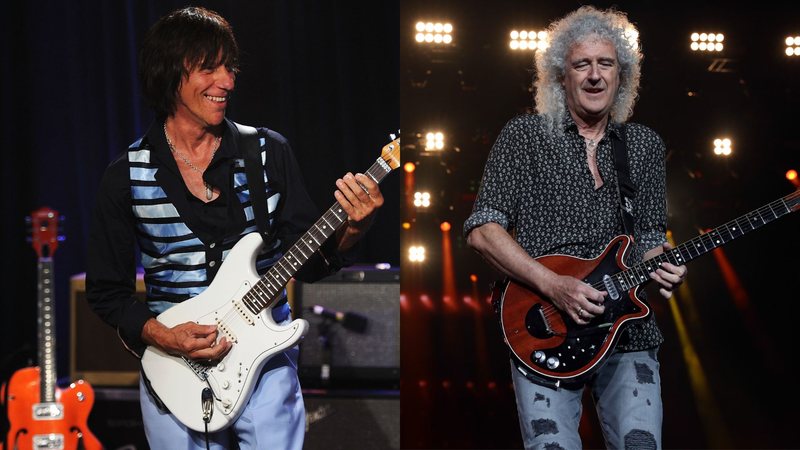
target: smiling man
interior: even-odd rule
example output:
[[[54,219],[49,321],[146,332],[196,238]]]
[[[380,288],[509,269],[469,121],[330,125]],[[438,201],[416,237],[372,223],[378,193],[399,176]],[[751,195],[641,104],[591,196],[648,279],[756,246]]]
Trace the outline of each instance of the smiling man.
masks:
[[[245,235],[259,231],[265,242],[255,257],[258,273],[264,273],[317,220],[317,211],[306,191],[300,171],[286,138],[269,129],[257,128],[250,155],[238,125],[226,118],[226,107],[234,89],[238,67],[238,47],[228,21],[204,8],[188,7],[161,18],[146,34],[140,54],[140,75],[144,95],[157,117],[147,132],[106,169],[96,201],[89,241],[87,268],[87,297],[93,310],[116,331],[126,348],[139,359],[147,346],[201,364],[221,360],[233,346],[213,325],[200,325],[191,320],[169,328],[154,318],[160,313],[205,291],[214,279],[230,249]],[[163,405],[143,374],[139,393],[146,436],[153,449],[265,449],[302,449],[305,426],[305,412],[296,370],[298,351],[296,347],[273,356],[256,377],[255,387],[245,409],[230,428],[211,434],[194,432],[179,422]],[[361,174],[347,174],[337,181],[334,196],[347,214],[347,221],[308,260],[295,277],[303,281],[314,281],[342,267],[345,253],[365,234],[384,199],[375,181]],[[136,246],[145,272],[147,304],[135,300]],[[280,325],[292,320],[284,292],[271,309],[272,319]],[[201,409],[201,398],[186,398],[187,407]]]
[[[666,248],[665,147],[658,135],[643,125],[625,123],[631,115],[639,85],[641,52],[632,37],[634,28],[622,12],[598,10],[587,5],[549,26],[548,49],[536,51],[536,106],[539,114],[518,116],[507,123],[491,150],[472,214],[463,225],[468,244],[501,273],[551,302],[569,327],[566,333],[552,338],[577,339],[570,331],[597,333],[604,318],[606,293],[572,276],[554,271],[535,259],[541,256],[557,254],[586,259],[597,258],[614,237],[628,233],[634,240],[626,261],[629,266],[661,253]],[[572,449],[583,448],[578,430],[584,388],[590,387],[608,448],[660,448],[662,413],[657,351],[663,339],[652,315],[627,327],[604,365],[587,379],[569,384],[546,378],[512,355],[512,373],[522,434],[526,448]],[[686,267],[665,263],[651,275],[660,295],[667,300],[686,274]],[[630,184],[615,169],[615,147],[626,155]],[[556,369],[562,362],[555,355],[547,359],[548,369]],[[558,316],[553,310],[542,321]]]

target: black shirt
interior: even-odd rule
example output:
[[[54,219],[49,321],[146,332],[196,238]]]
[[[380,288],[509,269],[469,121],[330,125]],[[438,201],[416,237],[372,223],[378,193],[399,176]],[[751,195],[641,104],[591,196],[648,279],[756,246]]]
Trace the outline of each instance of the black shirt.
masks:
[[[563,136],[556,136],[546,130],[544,118],[537,115],[522,115],[509,120],[497,139],[487,161],[480,188],[472,213],[463,226],[465,236],[474,228],[489,222],[497,223],[513,233],[516,242],[532,257],[553,254],[563,254],[583,258],[596,258],[614,237],[625,234],[619,213],[619,200],[610,134],[619,132],[618,125],[610,124],[597,148],[597,165],[604,183],[599,189],[594,189],[594,180],[587,164],[585,142],[571,116],[567,115],[562,125]],[[628,265],[642,261],[645,252],[662,244],[666,238],[665,146],[657,134],[641,124],[626,124],[626,135],[631,179],[638,189],[633,205],[635,243],[627,260]],[[664,340],[652,316],[648,321],[634,323],[621,338],[618,348],[622,350],[641,350],[657,346]]]
[[[134,297],[136,272],[136,218],[132,211],[129,167],[127,150],[108,167],[102,179],[92,217],[87,258],[87,298],[93,310],[107,323],[115,328],[128,349],[139,357],[146,346],[141,340],[141,332],[145,322],[156,314]],[[159,167],[156,178],[185,223],[206,246],[207,261],[222,260],[221,243],[226,237],[237,236],[245,227],[246,220],[243,209],[233,188],[233,159],[244,158],[243,150],[233,139],[232,123],[227,120],[219,148],[204,174],[204,180],[221,191],[219,197],[212,202],[206,203],[192,195],[183,181],[176,162],[167,145],[161,120],[154,123],[144,137],[151,145],[151,161]],[[277,133],[260,128],[259,134],[267,139],[267,155],[265,167],[270,186],[282,194],[273,226],[274,238],[281,240],[282,251],[288,249],[319,218],[318,213],[305,188],[301,173],[287,140]],[[335,239],[331,238],[323,246],[320,253],[311,258],[295,276],[302,281],[314,281],[342,267],[346,258],[335,251]],[[216,264],[206,272],[212,280],[221,264]]]

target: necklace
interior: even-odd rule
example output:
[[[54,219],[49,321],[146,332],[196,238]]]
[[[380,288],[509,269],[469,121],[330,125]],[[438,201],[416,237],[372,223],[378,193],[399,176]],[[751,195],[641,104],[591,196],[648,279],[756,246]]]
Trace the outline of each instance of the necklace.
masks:
[[[599,142],[602,138],[603,137],[603,133],[599,134],[601,135],[595,137],[594,139],[586,137],[585,138],[584,137],[586,146],[587,152],[592,155],[595,151]]]
[[[166,125],[166,121],[163,127],[168,146],[172,153],[178,156],[188,167],[202,175],[205,172],[199,168],[194,164],[184,155],[180,152],[176,150],[167,132]],[[206,199],[210,201],[213,196],[213,190],[210,184],[203,180],[206,192]],[[219,147],[221,139],[221,136],[216,136],[215,141],[214,148],[212,152],[211,161]]]
[[[592,139],[586,138],[586,145],[587,151],[591,153],[595,151],[597,145],[596,141]]]

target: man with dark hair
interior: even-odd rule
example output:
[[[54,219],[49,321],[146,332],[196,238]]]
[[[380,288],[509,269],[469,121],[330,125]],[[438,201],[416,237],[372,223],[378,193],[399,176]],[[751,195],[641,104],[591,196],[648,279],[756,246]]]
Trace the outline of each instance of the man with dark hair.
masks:
[[[87,297],[93,310],[116,331],[128,350],[139,358],[148,346],[189,360],[214,361],[223,358],[233,345],[213,326],[188,322],[169,328],[154,318],[170,307],[200,294],[210,285],[229,250],[245,235],[259,230],[266,240],[255,260],[259,274],[267,270],[318,218],[315,208],[304,187],[300,171],[286,139],[274,131],[259,127],[260,159],[256,173],[264,178],[264,192],[255,192],[256,182],[248,179],[246,147],[236,124],[224,117],[238,69],[238,47],[230,26],[224,18],[204,8],[188,7],[161,18],[147,33],[140,54],[140,74],[145,98],[156,113],[156,119],[145,135],[109,166],[103,176],[92,219],[88,253]],[[257,377],[255,388],[241,416],[229,429],[206,436],[188,429],[166,410],[142,376],[140,397],[146,436],[153,449],[241,448],[246,449],[301,449],[305,428],[305,413],[296,370],[298,350],[296,346],[271,358]],[[335,197],[348,216],[346,222],[328,239],[295,276],[302,281],[313,281],[339,269],[347,258],[343,255],[366,233],[383,199],[376,182],[363,174],[347,174],[336,182]],[[145,273],[147,304],[135,300],[135,248],[138,244]],[[275,323],[288,323],[291,319],[285,296],[270,310]],[[262,222],[256,215],[260,205],[268,217]],[[259,222],[267,224],[268,230],[260,230]]]

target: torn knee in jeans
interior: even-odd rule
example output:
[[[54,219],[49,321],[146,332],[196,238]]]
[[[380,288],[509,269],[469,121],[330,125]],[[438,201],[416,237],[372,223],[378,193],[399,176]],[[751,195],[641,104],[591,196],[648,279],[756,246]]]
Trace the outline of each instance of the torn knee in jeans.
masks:
[[[559,431],[556,422],[550,419],[537,419],[531,421],[532,429],[535,437],[543,434],[557,434]]]
[[[648,364],[635,362],[634,364],[636,373],[636,377],[637,381],[641,384],[647,383],[648,384],[654,384],[654,372]]]
[[[624,440],[624,445],[625,449],[656,449],[657,445],[653,434],[644,430],[634,429],[625,435]]]
[[[542,394],[540,393],[536,393],[534,398],[533,403],[536,403],[538,401],[544,401],[549,409],[550,405],[550,399],[546,397]]]

